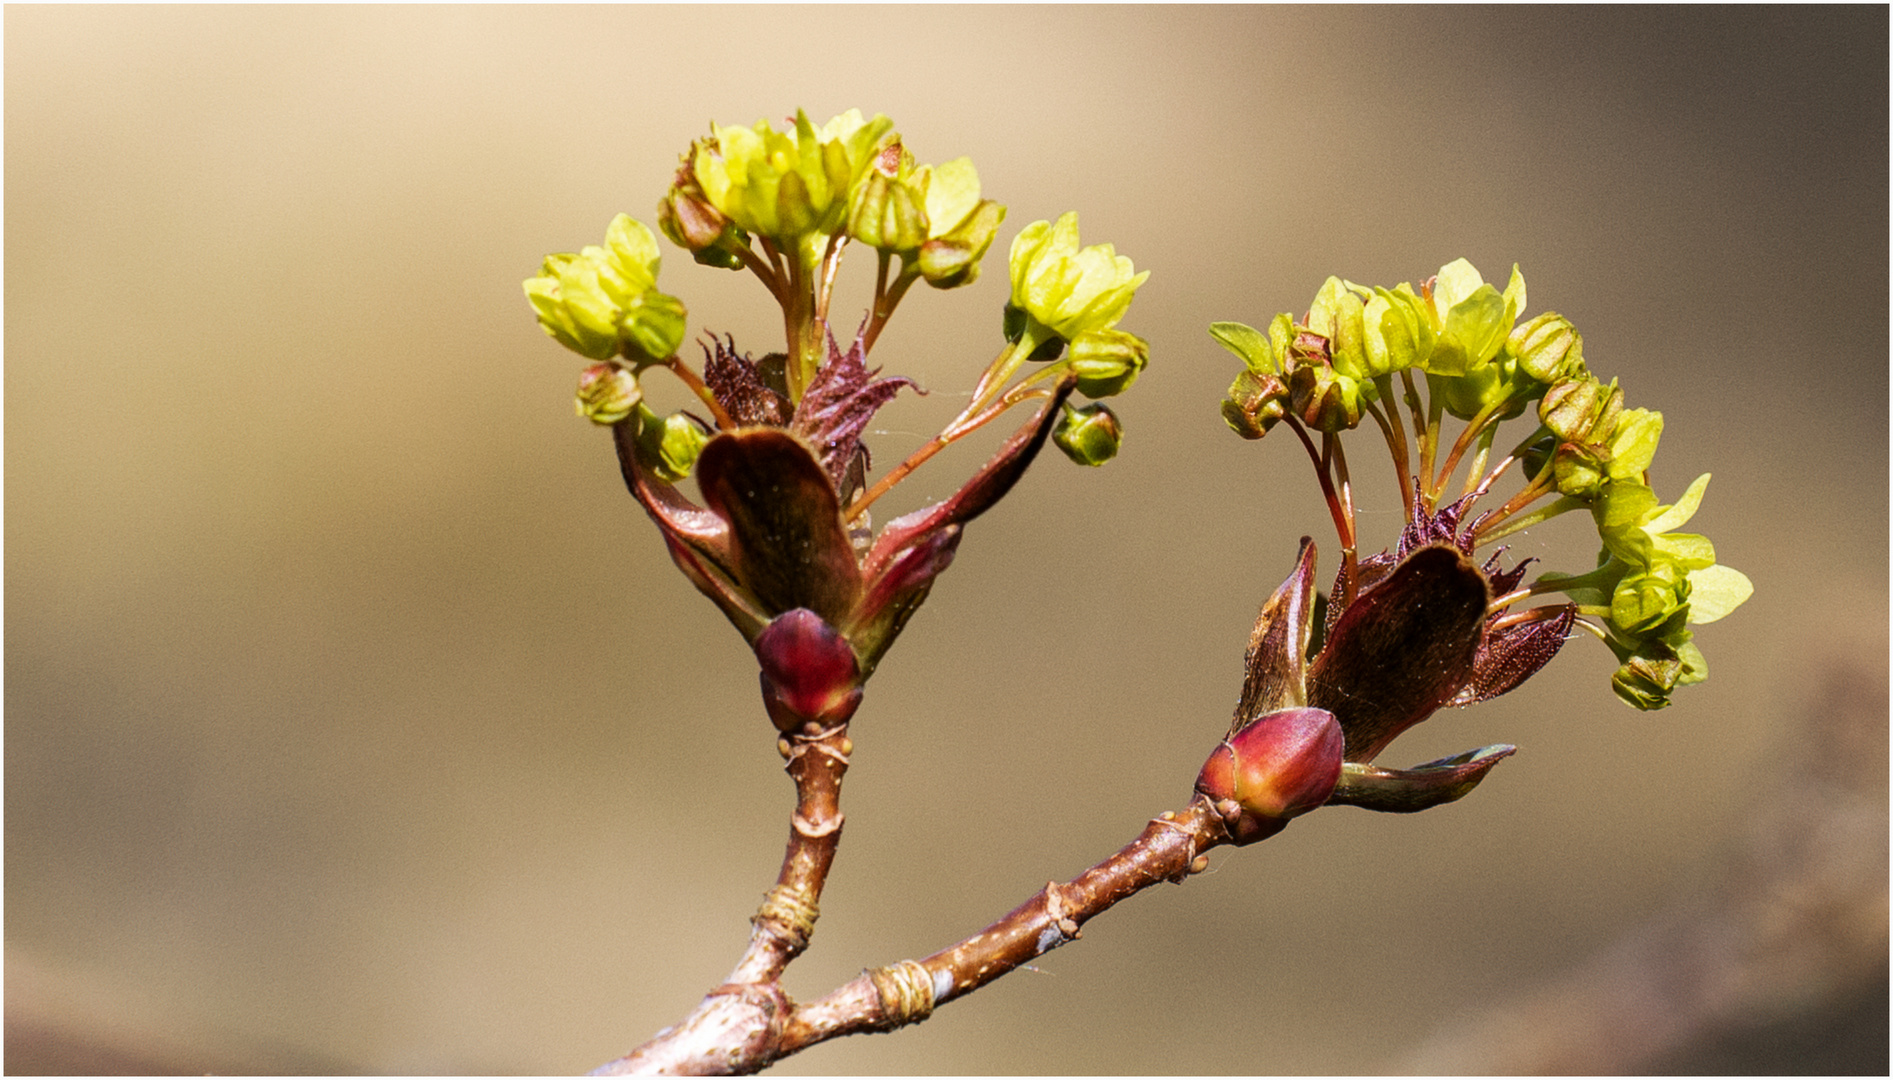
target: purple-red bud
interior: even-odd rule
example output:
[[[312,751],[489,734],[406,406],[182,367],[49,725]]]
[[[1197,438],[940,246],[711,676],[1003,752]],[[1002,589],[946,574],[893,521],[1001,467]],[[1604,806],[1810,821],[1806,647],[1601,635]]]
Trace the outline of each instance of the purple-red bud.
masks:
[[[756,639],[753,647],[761,667],[761,685],[765,706],[774,725],[785,734],[812,733],[846,722],[854,713],[862,697],[859,665],[850,643],[841,633],[809,609],[797,608],[775,617]]]
[[[1196,781],[1196,791],[1211,799],[1223,817],[1236,844],[1243,845],[1264,839],[1281,830],[1290,819],[1326,803],[1341,776],[1344,748],[1342,729],[1331,713],[1313,707],[1296,707],[1265,714],[1225,739],[1207,759]]]

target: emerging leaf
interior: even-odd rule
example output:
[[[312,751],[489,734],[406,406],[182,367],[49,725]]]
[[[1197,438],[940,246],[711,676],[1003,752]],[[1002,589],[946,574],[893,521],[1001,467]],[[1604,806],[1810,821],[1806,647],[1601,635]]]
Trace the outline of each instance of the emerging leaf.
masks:
[[[1370,762],[1389,742],[1454,698],[1471,681],[1489,601],[1487,582],[1470,560],[1454,547],[1428,545],[1407,556],[1384,580],[1359,594],[1341,613],[1309,675],[1308,704],[1334,712],[1346,735],[1348,761]]]
[[[848,482],[851,469],[858,478],[870,464],[868,452],[859,439],[874,414],[903,388],[919,388],[910,378],[898,377],[876,380],[865,366],[864,340],[858,335],[847,354],[840,352],[831,334],[828,340],[829,359],[815,374],[790,421],[789,428],[814,446],[822,466],[845,502],[852,494]]]

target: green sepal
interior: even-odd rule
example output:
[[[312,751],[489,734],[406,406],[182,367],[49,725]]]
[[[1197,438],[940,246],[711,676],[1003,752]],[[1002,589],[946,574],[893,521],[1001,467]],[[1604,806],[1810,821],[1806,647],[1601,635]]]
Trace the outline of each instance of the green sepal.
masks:
[[[1006,341],[1015,345],[1019,343],[1027,328],[1030,317],[1026,311],[1009,302],[1004,307],[1002,317],[1002,333]]]
[[[969,284],[977,279],[981,261],[987,252],[1006,213],[1005,206],[991,200],[983,200],[951,231],[931,238],[922,246],[917,256],[919,267],[927,283],[934,288],[947,289]]]
[[[1628,409],[1620,414],[1610,435],[1608,473],[1613,480],[1632,480],[1641,478],[1648,469],[1656,451],[1663,427],[1663,418],[1660,412],[1644,409]]]
[[[1429,362],[1438,339],[1438,331],[1431,305],[1413,291],[1410,285],[1404,283],[1392,290],[1376,287],[1364,310],[1365,346],[1370,374],[1377,376],[1425,366]]]
[[[925,187],[924,212],[929,225],[928,238],[946,235],[953,231],[969,218],[981,202],[981,184],[976,170],[970,158],[962,157],[931,168],[930,177]]]
[[[1327,339],[1329,343],[1329,359],[1337,372],[1357,380],[1369,379],[1369,359],[1365,350],[1365,331],[1363,302],[1339,278],[1330,276],[1318,292],[1310,309],[1306,328]]]
[[[675,297],[652,290],[639,296],[625,311],[620,320],[620,331],[632,352],[627,352],[627,357],[640,364],[659,362],[675,354],[687,328],[687,312],[683,303]]]
[[[1279,314],[1270,322],[1267,334],[1240,322],[1213,322],[1208,330],[1212,337],[1243,361],[1249,371],[1259,376],[1281,375],[1285,368],[1287,349],[1293,335],[1293,320],[1286,314]]]
[[[1753,583],[1741,572],[1727,566],[1713,565],[1689,572],[1691,593],[1689,623],[1700,625],[1715,622],[1728,614],[1747,600],[1754,591]]]

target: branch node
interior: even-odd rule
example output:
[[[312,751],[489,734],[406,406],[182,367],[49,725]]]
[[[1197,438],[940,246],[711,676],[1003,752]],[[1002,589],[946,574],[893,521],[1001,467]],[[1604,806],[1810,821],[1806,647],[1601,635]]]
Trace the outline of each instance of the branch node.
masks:
[[[792,952],[798,953],[805,948],[812,934],[819,912],[818,903],[814,895],[802,888],[791,885],[777,885],[766,894],[763,902],[750,921],[756,928],[773,930],[786,940]]]
[[[933,976],[923,964],[913,960],[904,960],[890,966],[869,970],[865,973],[873,984],[881,1005],[883,1030],[889,1030],[928,1019],[934,1007]]]
[[[842,827],[844,818],[841,814],[835,813],[820,822],[813,821],[798,812],[792,815],[792,825],[796,833],[810,840],[822,838],[834,833]]]
[[[1177,820],[1177,814],[1173,811],[1166,811],[1157,817],[1150,820],[1150,824],[1161,827],[1170,829],[1193,839],[1195,834],[1190,826]]]

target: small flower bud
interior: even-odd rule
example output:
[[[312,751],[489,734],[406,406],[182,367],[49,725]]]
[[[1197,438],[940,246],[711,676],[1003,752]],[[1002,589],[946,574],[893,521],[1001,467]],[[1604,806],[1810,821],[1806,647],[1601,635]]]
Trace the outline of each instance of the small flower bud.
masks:
[[[918,258],[921,271],[928,284],[936,288],[952,288],[968,284],[977,279],[980,262],[989,249],[1007,209],[993,200],[981,200],[960,224],[945,233],[930,239],[921,247]]]
[[[889,252],[907,252],[919,247],[928,237],[928,223],[921,197],[908,182],[882,171],[878,166],[870,169],[856,188],[849,210],[848,229],[850,236],[862,243]]]
[[[760,677],[765,706],[775,726],[785,734],[812,733],[848,721],[859,705],[862,695],[859,663],[847,638],[809,609],[796,608],[774,618],[755,640],[753,647],[761,668]]]
[[[1649,711],[1668,707],[1671,692],[1683,681],[1685,664],[1676,651],[1661,641],[1652,640],[1640,643],[1636,651],[1630,654],[1611,678],[1612,689],[1623,701],[1640,710]]]
[[[699,147],[693,143],[669,190],[659,204],[658,218],[661,231],[677,245],[696,254],[716,246],[734,231],[733,223],[709,202],[697,180],[690,162]]]
[[[1636,634],[1654,629],[1689,602],[1690,583],[1685,570],[1674,562],[1659,560],[1646,572],[1629,575],[1618,583],[1611,596],[1611,622],[1629,634]]]
[[[1562,443],[1557,446],[1552,459],[1556,486],[1560,494],[1582,498],[1591,498],[1597,495],[1609,477],[1609,452],[1601,447],[1575,443]]]
[[[1610,434],[1610,459],[1609,474],[1614,479],[1628,480],[1641,478],[1651,465],[1663,428],[1663,418],[1660,412],[1644,409],[1634,409],[1621,412]]]
[[[1516,327],[1509,336],[1508,347],[1523,369],[1539,382],[1553,384],[1569,378],[1582,377],[1585,373],[1582,357],[1582,339],[1570,322],[1558,313],[1546,312]]]
[[[1587,376],[1557,383],[1547,390],[1539,405],[1539,415],[1545,425],[1567,442],[1603,444],[1611,436],[1622,409],[1622,392],[1613,381],[1608,387],[1595,378]]]
[[[599,363],[586,368],[579,381],[575,402],[577,414],[599,425],[608,426],[623,420],[635,410],[641,401],[641,389],[634,373],[610,363]]]
[[[674,483],[689,476],[702,449],[709,437],[691,417],[679,411],[664,419],[640,404],[637,408],[640,415],[640,428],[633,445],[640,464],[664,481]]]
[[[1100,402],[1076,409],[1066,406],[1052,437],[1055,444],[1075,463],[1090,466],[1100,466],[1115,456],[1120,448],[1123,433],[1120,421],[1110,409]]]
[[[1225,739],[1205,762],[1196,783],[1196,790],[1217,804],[1237,845],[1251,843],[1279,832],[1288,820],[1326,803],[1341,776],[1344,747],[1342,730],[1332,714],[1318,708],[1296,707],[1265,714]]]
[[[1494,419],[1502,421],[1518,416],[1524,409],[1528,395],[1521,391],[1521,383],[1530,387],[1530,381],[1519,377],[1516,360],[1501,355],[1489,363],[1458,377],[1429,375],[1429,386],[1442,402],[1447,413],[1459,419],[1471,420],[1490,407],[1503,404],[1503,408],[1494,415]]]
[[[1278,375],[1259,375],[1246,369],[1234,380],[1221,407],[1222,416],[1231,428],[1246,439],[1259,439],[1285,415],[1289,395],[1287,386]]]
[[[1304,363],[1294,369],[1289,378],[1289,406],[1303,422],[1320,431],[1332,433],[1351,429],[1359,424],[1366,401],[1371,400],[1370,385],[1348,376],[1340,374],[1324,364]]]
[[[1077,380],[1078,392],[1094,399],[1113,396],[1129,389],[1148,362],[1148,344],[1138,336],[1116,329],[1084,331],[1070,340],[1070,363]]]

